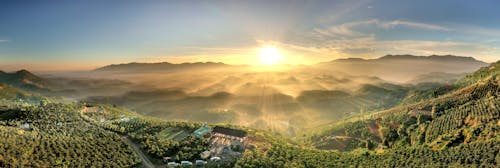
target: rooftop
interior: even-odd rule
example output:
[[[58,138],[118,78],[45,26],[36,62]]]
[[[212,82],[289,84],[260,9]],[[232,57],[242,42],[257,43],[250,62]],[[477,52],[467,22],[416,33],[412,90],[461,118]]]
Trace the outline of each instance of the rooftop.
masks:
[[[205,125],[201,127],[193,132],[194,135],[199,138],[208,133],[212,130],[211,129]]]
[[[233,129],[224,127],[217,126],[213,128],[213,132],[215,133],[219,133],[232,136],[238,137],[242,138],[247,136],[247,132],[242,130]]]

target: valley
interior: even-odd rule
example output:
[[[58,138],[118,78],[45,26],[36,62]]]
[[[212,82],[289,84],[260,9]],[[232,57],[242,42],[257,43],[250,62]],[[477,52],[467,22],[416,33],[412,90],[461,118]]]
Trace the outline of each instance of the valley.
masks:
[[[498,135],[500,114],[499,84],[500,63],[494,63],[451,82],[446,79],[441,83],[398,84],[371,77],[356,77],[367,83],[359,84],[359,89],[349,90],[321,89],[303,90],[299,95],[287,95],[276,89],[265,88],[280,85],[272,82],[253,86],[241,79],[237,80],[245,89],[225,90],[206,96],[184,90],[151,87],[156,90],[142,91],[132,90],[119,95],[99,91],[118,84],[123,84],[125,88],[132,89],[143,84],[121,79],[79,79],[77,87],[83,90],[95,90],[90,94],[78,95],[80,89],[66,95],[56,91],[65,87],[60,84],[74,79],[59,80],[57,84],[51,84],[51,78],[39,77],[27,71],[14,72],[19,80],[14,77],[4,78],[0,94],[0,137],[5,140],[0,143],[0,150],[4,155],[0,159],[0,167],[22,166],[33,167],[86,167],[90,165],[102,167],[163,167],[181,164],[208,167],[342,167],[349,166],[372,167],[383,167],[389,163],[397,167],[432,166],[465,166],[480,165],[488,167],[496,165],[499,157]],[[217,131],[222,128],[231,132],[244,132],[243,146],[237,147],[229,141],[219,141]],[[250,124],[241,124],[250,122],[240,118],[262,118]],[[306,81],[299,74],[288,81]],[[44,153],[36,153],[32,148],[43,149]],[[196,133],[207,129],[210,133]],[[255,75],[250,80],[259,81]],[[316,79],[332,79],[324,76]],[[348,81],[358,80],[351,76]],[[244,111],[253,108],[256,112]],[[148,110],[153,107],[158,110]]]

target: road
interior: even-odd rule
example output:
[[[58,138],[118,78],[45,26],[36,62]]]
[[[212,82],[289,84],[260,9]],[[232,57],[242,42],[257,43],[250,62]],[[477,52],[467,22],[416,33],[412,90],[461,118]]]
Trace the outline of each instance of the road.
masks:
[[[132,148],[139,156],[142,161],[143,166],[146,168],[153,168],[160,167],[162,166],[157,166],[152,163],[147,156],[143,153],[138,145],[133,142],[126,136],[122,136],[121,139],[125,142],[132,147]]]
[[[149,159],[142,151],[139,146],[130,140],[127,135],[122,135],[121,138],[124,142],[131,146],[133,150],[137,153],[142,161],[142,163],[143,167],[148,168],[157,168],[166,167],[166,165],[156,165],[152,163]],[[80,114],[84,121],[92,125],[99,127],[100,126],[96,125],[92,119],[87,119],[89,118],[85,117],[82,111],[80,111]],[[120,133],[116,132],[114,133],[116,133],[120,135]],[[109,130],[113,132],[115,131]]]

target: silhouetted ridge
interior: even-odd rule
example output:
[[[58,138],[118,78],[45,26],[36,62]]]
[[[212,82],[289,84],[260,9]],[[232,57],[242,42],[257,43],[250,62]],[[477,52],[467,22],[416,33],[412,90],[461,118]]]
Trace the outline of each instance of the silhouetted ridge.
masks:
[[[204,68],[225,67],[230,65],[218,62],[203,62],[187,63],[175,64],[167,62],[155,63],[137,63],[133,62],[135,63],[119,64],[114,64],[95,69],[95,71],[100,71],[123,72],[139,72],[162,71],[166,71],[183,69],[190,68],[188,69]]]

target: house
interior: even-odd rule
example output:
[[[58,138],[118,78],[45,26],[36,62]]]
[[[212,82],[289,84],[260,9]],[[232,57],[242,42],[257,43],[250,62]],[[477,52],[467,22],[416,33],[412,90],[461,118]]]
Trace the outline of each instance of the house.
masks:
[[[210,157],[211,153],[210,151],[205,151],[201,153],[200,156],[202,159],[206,159]]]
[[[123,122],[129,122],[130,120],[130,118],[126,117],[125,118],[121,118],[120,121]]]
[[[246,145],[247,137],[247,133],[246,131],[229,128],[217,126],[213,128],[211,142],[212,145],[221,146],[230,146],[233,144],[242,144],[241,148],[244,148]]]
[[[25,124],[21,124],[19,127],[22,129],[30,129],[30,124],[28,123],[23,123]]]
[[[99,113],[104,114],[102,113],[107,113],[105,109],[103,107],[99,106],[98,106],[87,105],[83,107],[82,112],[87,113]]]
[[[195,163],[196,166],[202,166],[206,164],[206,161],[202,160],[196,160]]]
[[[192,166],[193,165],[192,162],[188,161],[181,161],[181,164],[179,165],[184,166]]]
[[[167,166],[168,165],[170,167],[175,167],[179,166],[179,163],[173,162],[168,162]]]
[[[215,136],[229,138],[238,140],[242,140],[246,138],[247,137],[247,133],[246,131],[229,128],[217,126],[213,129],[212,134]]]
[[[246,131],[229,128],[219,126],[215,126],[212,131],[212,135],[210,140],[212,156],[216,156],[235,157],[239,156],[246,149],[247,141],[247,133]]]
[[[163,162],[166,163],[167,163],[173,159],[170,157],[163,157]]]
[[[212,131],[211,128],[205,125],[203,125],[203,126],[193,132],[193,135],[198,138],[200,138],[207,134],[208,133],[210,133]]]
[[[209,161],[216,162],[221,160],[221,158],[219,157],[213,157],[209,159],[211,160]]]

